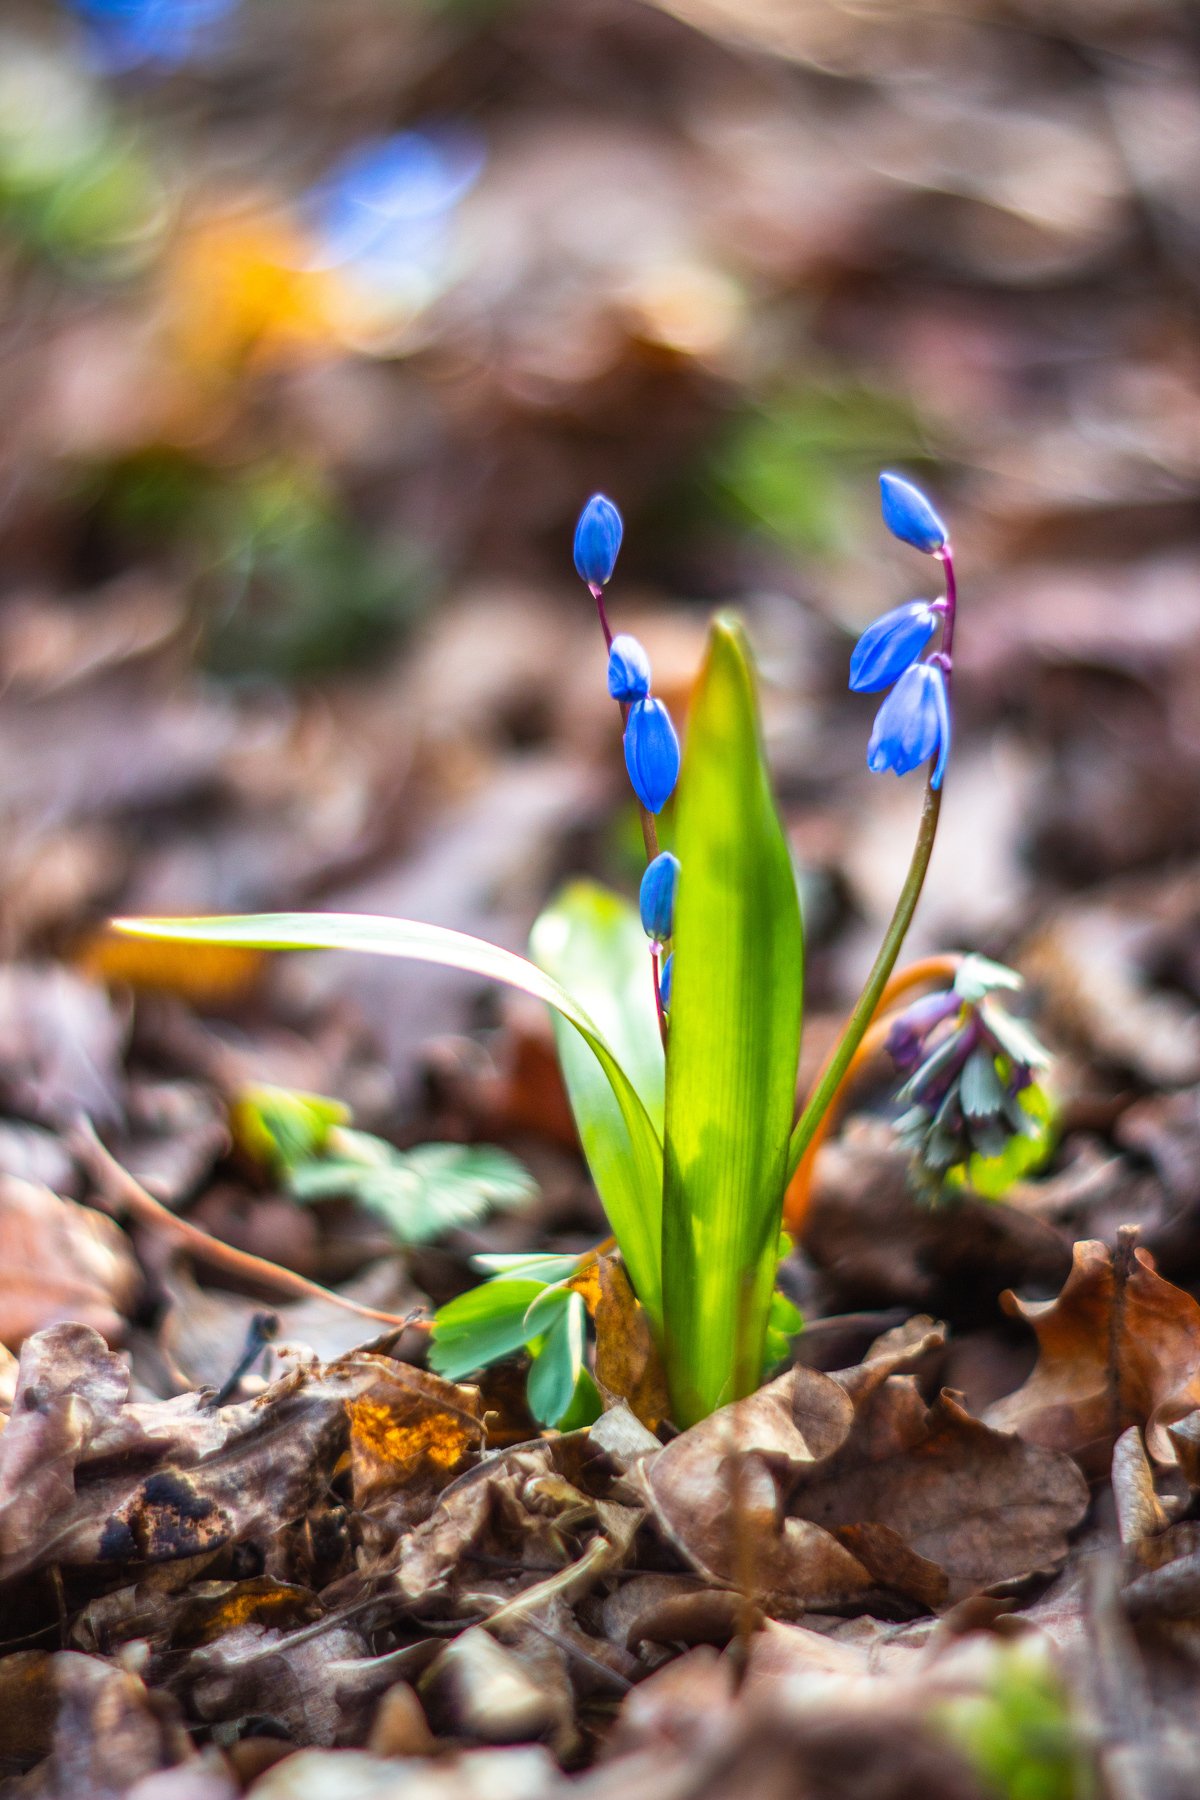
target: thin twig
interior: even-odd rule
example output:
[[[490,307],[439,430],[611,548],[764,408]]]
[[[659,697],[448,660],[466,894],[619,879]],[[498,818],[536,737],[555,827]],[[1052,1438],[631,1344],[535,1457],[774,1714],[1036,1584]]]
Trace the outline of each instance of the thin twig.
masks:
[[[111,1208],[124,1210],[138,1223],[172,1237],[191,1252],[200,1263],[268,1291],[273,1298],[325,1300],[360,1317],[401,1329],[411,1327],[428,1330],[431,1322],[415,1312],[403,1316],[368,1307],[266,1259],[238,1249],[215,1238],[197,1226],[178,1217],[143,1188],[103,1145],[89,1120],[80,1115],[70,1135],[71,1146]]]

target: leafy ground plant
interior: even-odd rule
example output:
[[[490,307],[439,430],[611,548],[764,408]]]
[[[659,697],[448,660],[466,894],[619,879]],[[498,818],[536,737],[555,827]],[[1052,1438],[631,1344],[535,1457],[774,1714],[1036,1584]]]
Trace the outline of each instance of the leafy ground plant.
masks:
[[[272,949],[349,949],[443,964],[525,990],[555,1010],[562,1068],[588,1164],[666,1376],[672,1420],[682,1428],[754,1390],[800,1319],[774,1290],[785,1195],[882,1007],[929,863],[951,743],[950,690],[957,599],[948,533],[926,496],[898,474],[881,477],[884,520],[895,536],[937,561],[946,576],[944,598],[906,602],[874,623],[855,647],[850,687],[883,693],[867,753],[872,771],[927,769],[924,803],[910,871],[861,996],[798,1121],[794,1112],[803,994],[803,932],[794,870],[763,754],[754,668],[740,624],[725,615],[714,620],[692,698],[683,752],[641,644],[610,629],[605,600],[624,532],[616,505],[596,494],[582,512],[575,537],[575,568],[593,596],[608,651],[608,690],[622,712],[625,762],[640,808],[647,860],[638,910],[590,884],[571,884],[535,923],[529,960],[437,925],[358,915],[290,914],[121,922],[121,929],[155,937]],[[1007,972],[982,978],[976,967],[916,1037],[904,1129],[917,1161],[942,1180],[981,1154],[994,1158],[1031,1117],[1019,1098],[1040,1058],[998,1007]],[[535,1257],[487,1266],[488,1282],[440,1312],[430,1359],[443,1374],[462,1375],[523,1347],[531,1352],[530,1402],[545,1423],[582,1423],[601,1404],[586,1362],[586,1310],[578,1260]],[[657,816],[674,801],[673,852],[659,850]]]

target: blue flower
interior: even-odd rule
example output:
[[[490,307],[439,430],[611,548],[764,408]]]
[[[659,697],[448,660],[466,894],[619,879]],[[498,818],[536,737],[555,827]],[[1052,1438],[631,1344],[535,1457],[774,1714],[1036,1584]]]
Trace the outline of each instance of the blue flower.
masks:
[[[941,786],[950,748],[951,725],[945,677],[941,668],[931,663],[919,663],[906,670],[878,710],[868,747],[867,760],[871,771],[891,770],[902,776],[936,755],[936,762],[931,779],[934,789]]]
[[[660,971],[659,984],[659,991],[661,1003],[664,1011],[669,1011],[673,970],[673,951],[665,960]]]
[[[651,673],[648,657],[641,643],[629,634],[617,634],[611,641],[607,675],[609,694],[619,703],[632,703],[646,697],[649,693]]]
[[[623,537],[623,523],[620,513],[614,503],[602,494],[597,493],[590,498],[579,517],[574,538],[574,563],[580,578],[590,587],[603,587],[612,576]]]
[[[947,529],[929,500],[915,485],[895,473],[885,472],[880,475],[881,502],[884,521],[894,536],[931,555],[944,548],[948,541]]]
[[[672,936],[673,915],[680,865],[678,859],[670,851],[663,851],[648,864],[642,879],[639,894],[639,906],[642,925],[648,937],[658,942],[664,942]]]
[[[851,657],[849,688],[859,692],[874,692],[889,686],[919,657],[936,628],[937,615],[930,601],[917,600],[893,609],[876,620],[861,636]]]
[[[657,815],[672,793],[679,775],[680,763],[679,743],[668,712],[662,701],[654,698],[639,699],[630,709],[624,736],[625,760],[630,779],[640,801],[649,812]]]
[[[238,8],[242,0],[69,0],[72,9],[91,29],[92,47],[106,71],[117,74],[145,65],[156,65],[162,69],[172,69],[216,46],[220,27]]]
[[[315,269],[347,269],[379,293],[416,302],[438,288],[449,266],[456,209],[481,174],[485,159],[483,143],[474,132],[462,128],[433,125],[366,140],[353,147],[306,197],[305,210],[314,247],[309,266]]]

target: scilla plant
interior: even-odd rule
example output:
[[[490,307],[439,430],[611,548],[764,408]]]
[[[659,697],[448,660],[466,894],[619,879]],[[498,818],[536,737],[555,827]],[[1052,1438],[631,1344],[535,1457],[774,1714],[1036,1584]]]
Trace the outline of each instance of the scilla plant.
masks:
[[[945,528],[925,495],[898,474],[881,477],[884,521],[898,538],[934,559],[946,576],[943,597],[904,604],[869,627],[853,653],[851,687],[883,692],[867,755],[871,770],[928,771],[913,863],[873,967],[840,1041],[797,1120],[796,1097],[804,969],[802,922],[794,868],[764,760],[753,666],[740,626],[729,616],[715,619],[692,697],[683,752],[641,644],[611,630],[604,599],[622,541],[622,520],[611,500],[596,494],[582,511],[575,538],[575,568],[593,596],[608,652],[607,687],[622,716],[625,763],[639,805],[648,861],[637,909],[595,885],[575,882],[554,900],[533,926],[529,959],[434,924],[345,914],[293,914],[121,922],[121,929],[158,938],[274,949],[345,949],[443,964],[526,991],[553,1008],[564,1076],[589,1168],[666,1372],[672,1419],[681,1428],[754,1389],[799,1316],[774,1294],[784,1194],[882,1000],[917,902],[932,848],[951,737],[950,694],[956,598],[952,553]],[[477,1259],[492,1279],[444,1308],[435,1323],[432,1362],[446,1374],[463,1375],[524,1346],[531,1352],[530,1401],[538,1418],[563,1424],[583,1422],[600,1404],[586,1365],[585,1316],[575,1258],[531,1256]],[[659,851],[656,821],[669,800],[674,804],[673,851]]]

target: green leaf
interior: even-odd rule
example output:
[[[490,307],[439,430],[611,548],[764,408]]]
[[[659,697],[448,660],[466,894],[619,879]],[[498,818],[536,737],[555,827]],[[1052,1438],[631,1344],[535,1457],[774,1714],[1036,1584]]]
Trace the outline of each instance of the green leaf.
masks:
[[[301,1162],[324,1152],[332,1128],[346,1123],[351,1116],[349,1108],[335,1099],[280,1087],[264,1085],[246,1087],[238,1092],[230,1111],[235,1140],[244,1152],[276,1171],[286,1172]]]
[[[350,950],[437,964],[499,982],[541,999],[568,1020],[597,1058],[613,1091],[628,1134],[632,1172],[629,1182],[606,1198],[609,1220],[639,1298],[656,1326],[661,1318],[660,1238],[659,1233],[662,1143],[634,1086],[611,1047],[585,1010],[557,983],[534,964],[487,942],[443,927],[373,915],[284,913],[190,918],[152,918],[113,921],[115,928],[128,934],[170,941],[214,943],[266,950]]]
[[[526,1340],[525,1315],[530,1305],[544,1289],[538,1280],[494,1280],[465,1292],[439,1309],[434,1318],[428,1362],[431,1369],[450,1380],[458,1380],[524,1348]]]
[[[663,1130],[664,1060],[655,1004],[649,946],[635,908],[629,902],[595,884],[577,880],[562,890],[536,921],[530,939],[531,957],[584,1009],[602,1033],[636,1089],[657,1133]],[[628,1128],[609,1082],[595,1058],[559,1016],[555,1025],[560,1062],[584,1152],[598,1192],[610,1221],[640,1210],[656,1241],[661,1233],[661,1171],[655,1192],[647,1194],[631,1147]],[[636,1274],[633,1282],[644,1302]]]
[[[674,935],[674,971],[667,1072],[663,1255],[665,1352],[674,1423],[683,1427],[754,1389],[759,1379],[775,1272],[798,1061],[803,965],[802,929],[794,873],[763,760],[753,676],[738,627],[717,620],[692,705],[677,804],[676,850],[681,866]]]
[[[520,1206],[532,1199],[537,1187],[527,1170],[514,1158],[496,1147],[430,1143],[404,1152],[368,1134],[343,1130],[332,1141],[345,1153],[303,1163],[291,1171],[289,1190],[302,1201],[346,1195],[381,1216],[401,1244],[425,1244],[453,1229],[476,1221],[490,1210]]]
[[[555,1422],[558,1429],[564,1433],[594,1424],[603,1412],[603,1403],[594,1379],[586,1368],[581,1368],[574,1393],[568,1408]]]
[[[763,1360],[763,1374],[764,1380],[787,1357],[791,1341],[803,1328],[803,1317],[799,1309],[785,1293],[776,1287],[771,1296]]]
[[[473,1267],[494,1277],[532,1277],[548,1284],[556,1283],[567,1278],[577,1270],[581,1260],[580,1255],[563,1255],[544,1253],[478,1253],[470,1258]]]
[[[566,1414],[574,1401],[584,1365],[586,1309],[580,1295],[572,1292],[555,1319],[531,1368],[527,1385],[528,1404],[536,1419],[544,1425],[555,1425]]]

